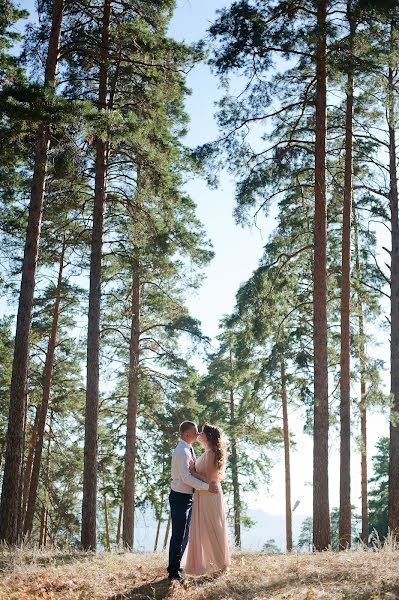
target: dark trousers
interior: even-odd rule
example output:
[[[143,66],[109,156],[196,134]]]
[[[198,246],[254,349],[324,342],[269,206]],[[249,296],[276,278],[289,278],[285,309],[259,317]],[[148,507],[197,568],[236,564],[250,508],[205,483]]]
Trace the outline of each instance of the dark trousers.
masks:
[[[177,575],[180,568],[180,562],[188,541],[189,528],[190,524],[192,503],[192,495],[176,492],[171,490],[169,497],[171,516],[172,531],[169,549],[169,562],[168,571],[170,575]]]

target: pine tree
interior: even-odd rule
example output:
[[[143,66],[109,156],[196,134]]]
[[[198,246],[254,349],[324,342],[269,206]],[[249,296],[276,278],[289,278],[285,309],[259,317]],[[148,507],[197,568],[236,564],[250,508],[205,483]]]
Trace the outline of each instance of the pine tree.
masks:
[[[267,477],[272,462],[268,453],[281,443],[281,429],[272,417],[272,407],[264,399],[264,389],[258,380],[257,365],[241,356],[243,348],[236,322],[228,319],[225,324],[225,330],[220,337],[220,346],[217,352],[209,356],[208,373],[204,376],[199,389],[199,400],[203,408],[203,419],[216,422],[224,429],[228,443],[229,457],[225,482],[225,488],[232,499],[232,509],[235,543],[239,548],[241,544],[241,525],[247,521],[243,492],[256,489],[260,482]]]
[[[376,538],[383,542],[388,533],[388,487],[389,465],[389,438],[381,437],[376,444],[377,453],[373,457],[373,467],[374,475],[369,481],[370,486],[369,497],[369,528],[368,535],[372,540]]]
[[[187,59],[187,48],[166,38],[166,30],[173,6],[172,1],[135,4],[126,3],[121,11],[113,1],[107,1],[87,10],[87,20],[81,15],[73,15],[69,22],[69,36],[63,53],[69,63],[67,74],[69,85],[67,92],[73,96],[90,100],[97,109],[90,120],[92,131],[88,139],[94,141],[96,152],[93,165],[95,170],[93,226],[89,304],[86,429],[85,469],[82,514],[82,547],[95,550],[96,538],[96,469],[99,385],[100,297],[105,202],[123,201],[131,194],[140,161],[151,161],[151,155],[146,154],[146,130],[152,128],[153,107],[161,98],[156,85],[166,86],[169,74],[173,76]],[[97,81],[98,94],[95,98],[90,81]],[[97,49],[100,60],[98,65],[97,57],[93,52],[93,43]]]
[[[340,393],[341,397],[340,410],[340,489],[339,532],[340,546],[344,549],[351,546],[351,493],[350,470],[350,448],[351,430],[350,415],[351,409],[350,386],[350,321],[351,247],[352,186],[353,170],[353,132],[354,76],[353,67],[355,34],[357,25],[351,0],[347,1],[347,18],[349,25],[348,53],[349,57],[349,64],[346,88],[345,145],[344,192],[343,204],[341,260],[341,341],[340,364]]]
[[[21,535],[22,529],[21,509],[22,495],[24,441],[29,349],[29,335],[31,323],[31,314],[35,281],[43,202],[44,196],[50,133],[50,125],[44,125],[39,128],[37,133],[28,222],[26,235],[17,321],[10,395],[10,408],[8,424],[6,457],[5,462],[0,509],[0,538],[8,543],[15,544]],[[63,0],[54,0],[51,18],[51,27],[44,76],[45,87],[55,88],[55,80],[59,48],[63,9]]]
[[[334,30],[327,21],[327,2],[321,1],[303,6],[292,3],[291,10],[287,10],[287,3],[234,3],[231,9],[223,11],[211,31],[217,42],[213,62],[221,74],[228,74],[239,68],[249,79],[249,83],[237,101],[231,97],[223,99],[219,118],[224,133],[219,144],[236,158],[229,165],[243,177],[237,187],[238,217],[254,206],[266,211],[274,198],[285,191],[308,184],[314,191],[314,252],[313,275],[314,339],[314,542],[316,549],[327,548],[329,543],[328,460],[328,375],[327,352],[327,284],[326,261],[327,228],[326,195],[326,60],[327,28]],[[275,118],[276,129],[261,140],[261,149],[249,142],[245,130]],[[294,67],[272,77],[266,77],[277,55],[298,61]],[[277,109],[273,101],[280,88],[282,92]],[[263,79],[251,76],[254,72],[263,74]],[[208,146],[202,154],[216,151]],[[298,173],[296,180],[291,175]]]

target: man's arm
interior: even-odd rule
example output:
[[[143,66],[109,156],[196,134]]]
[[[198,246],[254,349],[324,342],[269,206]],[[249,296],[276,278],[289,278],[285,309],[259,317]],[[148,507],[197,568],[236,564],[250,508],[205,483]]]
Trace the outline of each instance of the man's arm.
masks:
[[[191,475],[197,479],[202,480],[200,481],[208,482],[208,480],[206,476],[197,472],[195,467],[195,463],[192,461],[190,461],[189,466],[189,471]]]
[[[196,489],[201,490],[208,490],[210,485],[206,482],[201,481],[190,474],[189,467],[189,463],[191,459],[187,450],[187,453],[185,449],[178,453],[176,457],[180,476],[183,482],[187,485]]]
[[[208,478],[204,475],[197,472],[196,469],[195,464],[193,460],[190,460],[189,465],[189,471],[192,476],[202,481],[208,482]],[[212,493],[219,493],[219,487],[216,481],[211,481],[209,484],[209,491]]]

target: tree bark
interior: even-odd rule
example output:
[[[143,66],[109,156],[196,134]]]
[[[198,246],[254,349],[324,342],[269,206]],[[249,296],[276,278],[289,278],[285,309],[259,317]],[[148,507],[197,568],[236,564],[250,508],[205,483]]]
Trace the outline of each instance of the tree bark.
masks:
[[[391,223],[391,242],[392,246],[391,253],[391,388],[392,402],[390,426],[389,480],[388,509],[388,526],[397,540],[399,535],[399,425],[398,421],[399,411],[399,243],[398,210],[397,158],[396,153],[396,127],[394,77],[393,68],[389,66],[388,81],[388,112],[389,146],[390,199]],[[393,35],[397,24],[391,23],[392,52],[394,44]]]
[[[160,502],[160,508],[161,506],[159,518],[157,523],[157,527],[155,539],[154,544],[154,552],[156,552],[158,545],[160,533],[160,531],[163,519],[162,520],[163,515],[164,497],[164,492],[162,492]],[[165,463],[163,461],[163,475],[164,473],[165,467]]]
[[[24,523],[24,535],[30,536],[32,531],[39,480],[42,453],[46,420],[50,397],[55,351],[57,339],[58,327],[62,290],[62,282],[64,267],[64,261],[66,246],[66,238],[64,237],[60,258],[57,285],[51,327],[46,356],[43,377],[43,391],[39,414],[35,451],[26,512]]]
[[[232,478],[233,494],[234,526],[234,543],[237,548],[241,548],[241,508],[240,491],[238,471],[238,465],[237,442],[234,434],[235,424],[235,413],[234,392],[232,386],[230,389],[230,400],[229,404],[230,412],[231,442],[230,441],[231,451],[230,461]],[[233,367],[231,350],[230,352],[229,359],[230,371],[232,374]]]
[[[134,269],[132,290],[131,309],[131,321],[130,344],[128,397],[125,461],[124,484],[123,537],[123,542],[125,547],[133,550],[134,534],[134,513],[135,491],[136,447],[136,431],[138,400],[139,374],[140,320],[140,287],[139,264],[135,260]]]
[[[3,460],[5,452],[5,444],[4,441],[1,445],[0,454],[0,471],[2,471],[3,464]]]
[[[345,161],[342,236],[341,257],[341,342],[340,365],[340,500],[339,523],[339,549],[348,549],[351,545],[351,492],[350,469],[351,459],[350,450],[351,424],[350,419],[351,411],[350,388],[350,304],[351,282],[351,217],[353,166],[353,90],[354,86],[353,63],[353,48],[356,25],[352,10],[351,0],[347,0],[347,14],[350,28],[349,37],[349,45],[350,61],[347,79],[345,133]]]
[[[0,540],[14,545],[22,535],[22,521],[21,517],[22,497],[23,460],[25,439],[25,425],[27,405],[27,388],[29,353],[29,347],[32,307],[35,284],[42,215],[50,137],[50,126],[41,126],[37,133],[27,230],[26,234],[17,319],[11,382],[6,454],[0,508]],[[64,4],[63,0],[54,0],[52,10],[52,21],[45,70],[45,84],[54,87],[58,57]]]
[[[368,486],[367,463],[367,416],[366,393],[365,367],[366,365],[365,342],[364,320],[363,309],[363,301],[361,291],[361,282],[360,259],[356,210],[353,208],[354,242],[356,278],[357,293],[356,298],[356,307],[358,320],[359,338],[359,343],[358,352],[360,368],[360,400],[359,405],[361,437],[361,520],[362,524],[361,533],[361,539],[364,544],[368,545],[369,528],[368,519]]]
[[[162,514],[161,514],[157,522],[156,537],[155,535],[154,547],[153,551],[156,552],[157,550],[159,540],[160,530],[162,522]]]
[[[28,446],[28,455],[24,471],[23,495],[22,506],[22,518],[25,519],[26,509],[29,494],[29,490],[31,479],[34,456],[36,445],[38,425],[40,410],[40,404],[36,409],[35,417],[33,425],[31,432],[31,437]]]
[[[169,514],[167,525],[165,532],[163,547],[163,550],[165,550],[168,542],[171,524],[171,515]]]
[[[47,518],[47,509],[45,505],[43,505],[41,509],[40,520],[39,544],[39,548],[44,548],[46,544]]]
[[[290,461],[290,447],[289,434],[288,409],[286,379],[285,362],[283,356],[281,359],[281,392],[283,416],[284,457],[285,459],[285,497],[286,519],[286,546],[287,552],[291,552],[293,547],[292,530],[292,520],[291,497]]]
[[[99,386],[100,311],[101,295],[101,273],[104,207],[106,197],[107,143],[98,137],[96,141],[95,176],[95,187],[92,236],[91,241],[90,277],[87,346],[87,378],[85,420],[84,464],[83,483],[81,546],[85,550],[96,551],[96,520],[97,498],[97,445],[98,423]],[[107,85],[108,77],[107,50],[109,42],[109,30],[111,6],[111,0],[104,0],[101,59],[99,74],[99,97],[98,102],[99,110],[105,110],[107,101]]]
[[[105,529],[106,545],[106,549],[109,553],[111,549],[110,546],[109,524],[108,507],[106,493],[104,493],[104,509]]]
[[[120,505],[119,510],[118,520],[116,538],[116,546],[119,547],[121,534],[122,519],[123,511],[123,507],[124,506]]]
[[[317,0],[317,11],[316,90],[315,183],[314,245],[313,279],[314,283],[313,295],[314,311],[314,438],[313,461],[313,543],[315,550],[324,550],[330,545],[330,528],[328,478],[328,432],[329,424],[328,401],[328,368],[327,345],[327,283],[326,260],[327,226],[326,203],[326,43],[326,24],[327,0]]]
[[[46,459],[44,478],[45,498],[42,509],[41,514],[41,522],[39,540],[39,547],[41,548],[45,547],[47,543],[48,525],[49,503],[49,492],[48,492],[50,485],[50,471],[51,449],[51,443],[53,428],[53,415],[51,410],[50,414],[50,418],[48,436],[47,454]]]

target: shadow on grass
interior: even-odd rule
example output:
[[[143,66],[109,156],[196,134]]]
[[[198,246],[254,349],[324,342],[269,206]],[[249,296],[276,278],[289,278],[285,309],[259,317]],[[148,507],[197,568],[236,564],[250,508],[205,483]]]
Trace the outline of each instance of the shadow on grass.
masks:
[[[303,577],[292,575],[267,582],[238,582],[234,580],[230,583],[228,579],[221,588],[217,584],[218,577],[202,577],[185,580],[182,586],[189,598],[191,592],[200,591],[201,600],[217,600],[221,597],[228,597],[237,600],[250,600],[261,597],[272,598],[271,594],[280,594],[284,592],[293,598],[292,594],[296,587],[310,587],[325,593],[340,594],[352,600],[368,600],[378,594],[377,598],[399,598],[399,587],[397,583],[380,582],[370,583],[365,587],[365,582],[359,582],[358,589],[354,589],[356,584],[338,574],[331,573],[318,575],[316,572]],[[108,600],[166,600],[175,588],[181,584],[171,582],[166,578],[144,584],[128,590],[124,593],[109,597]],[[323,590],[323,585],[336,583],[333,590]],[[211,585],[214,580],[215,586]]]
[[[168,578],[163,578],[165,579],[158,580],[144,584],[126,591],[126,592],[109,597],[109,600],[163,600],[168,597],[169,592],[174,585],[180,585],[171,582]]]

